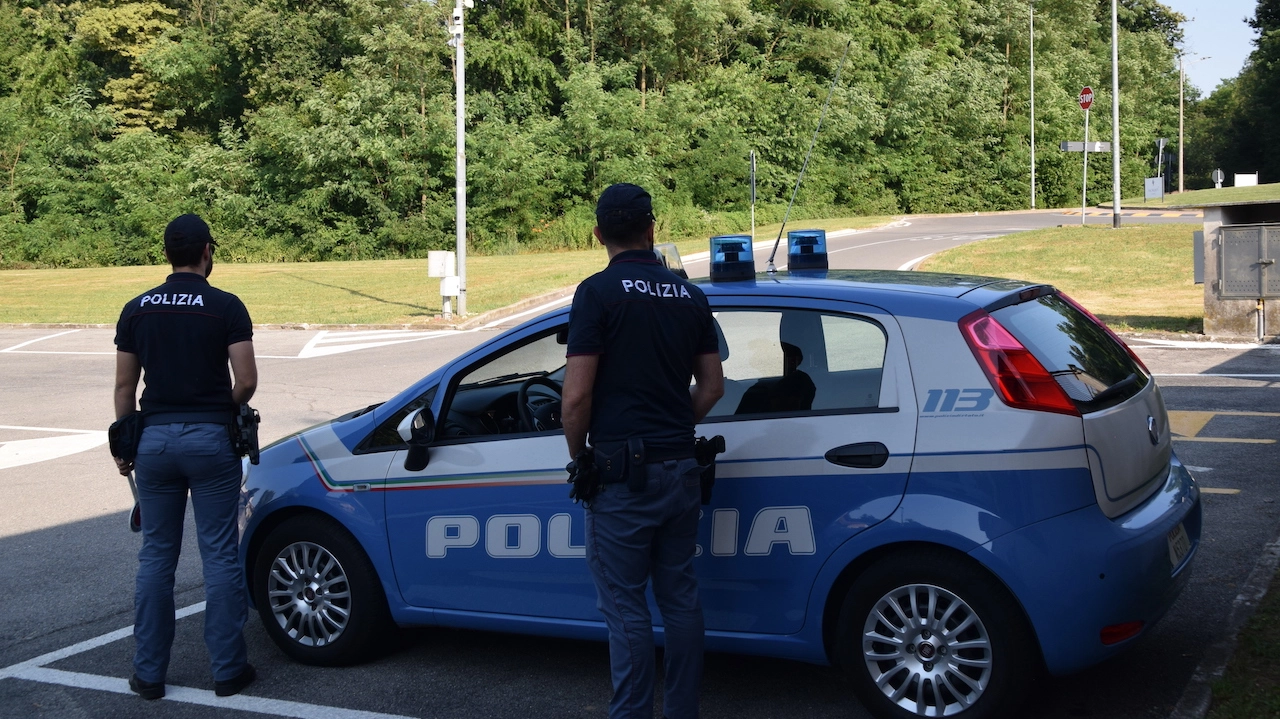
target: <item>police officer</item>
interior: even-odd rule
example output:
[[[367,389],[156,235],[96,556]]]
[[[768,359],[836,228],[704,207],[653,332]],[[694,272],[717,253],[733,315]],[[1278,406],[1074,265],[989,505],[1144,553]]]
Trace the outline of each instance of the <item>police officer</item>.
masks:
[[[237,566],[238,535],[237,522],[241,466],[228,434],[237,406],[251,399],[257,384],[251,322],[244,304],[232,294],[213,288],[206,280],[212,269],[215,244],[206,222],[191,213],[174,219],[164,231],[164,250],[173,270],[165,283],[127,302],[119,319],[115,339],[117,354],[114,402],[117,419],[134,412],[138,381],[145,372],[145,387],[141,395],[142,431],[134,462],[115,458],[122,475],[135,470],[143,538],[135,589],[135,656],[130,688],[146,700],[162,698],[175,628],[174,577],[181,547],[187,492],[191,494],[205,583],[205,637],[218,696],[237,694],[255,679],[256,671],[248,662],[242,630],[247,614],[246,590]]]
[[[609,713],[612,719],[652,717],[655,667],[652,621],[644,593],[649,580],[664,622],[664,716],[670,719],[697,718],[703,658],[703,620],[693,562],[700,507],[700,467],[694,459],[694,428],[723,394],[723,375],[711,311],[701,290],[669,272],[653,253],[654,221],[650,194],[634,184],[615,184],[604,191],[597,204],[595,235],[608,251],[609,267],[584,281],[577,290],[570,314],[562,419],[570,456],[577,458],[590,440],[605,484],[586,509],[586,558],[597,589],[599,606],[608,624],[613,692]]]

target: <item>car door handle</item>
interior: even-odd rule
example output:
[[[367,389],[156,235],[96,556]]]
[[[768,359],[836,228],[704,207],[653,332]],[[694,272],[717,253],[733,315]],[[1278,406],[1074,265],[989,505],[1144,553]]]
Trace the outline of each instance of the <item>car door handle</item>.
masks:
[[[831,463],[847,467],[872,469],[881,467],[886,464],[889,457],[889,452],[886,446],[879,442],[864,442],[846,445],[829,450],[825,455],[825,459]]]

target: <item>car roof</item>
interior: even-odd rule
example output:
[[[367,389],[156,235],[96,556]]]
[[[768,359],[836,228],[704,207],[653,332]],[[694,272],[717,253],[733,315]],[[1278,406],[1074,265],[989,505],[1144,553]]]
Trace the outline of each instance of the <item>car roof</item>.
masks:
[[[712,282],[706,278],[693,280],[709,297],[743,295],[840,299],[874,304],[892,312],[916,306],[930,298],[945,300],[962,298],[973,305],[984,307],[1012,293],[1042,285],[1032,282],[962,274],[882,270],[828,270],[824,271],[785,271],[774,274],[758,273],[753,279],[724,282]]]

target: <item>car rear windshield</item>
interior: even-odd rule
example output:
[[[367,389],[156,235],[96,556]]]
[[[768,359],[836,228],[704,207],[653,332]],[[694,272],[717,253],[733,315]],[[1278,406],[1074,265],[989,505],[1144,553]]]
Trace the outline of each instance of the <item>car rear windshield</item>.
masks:
[[[1139,393],[1150,380],[1146,373],[1117,341],[1086,315],[1056,295],[1046,295],[997,310],[991,314],[1006,328],[1043,364],[1082,413],[1095,412],[1121,403]]]

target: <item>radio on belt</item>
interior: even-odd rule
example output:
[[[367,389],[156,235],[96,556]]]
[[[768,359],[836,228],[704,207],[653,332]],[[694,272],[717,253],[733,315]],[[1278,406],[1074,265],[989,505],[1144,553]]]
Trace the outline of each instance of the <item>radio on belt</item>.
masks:
[[[755,269],[751,236],[744,234],[714,236],[710,238],[710,253],[711,257],[710,278],[713,282],[753,279],[756,273]]]
[[[802,229],[788,232],[788,270],[828,270],[828,259],[825,230],[817,229]]]

